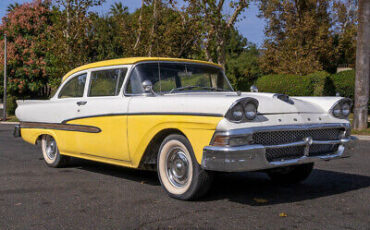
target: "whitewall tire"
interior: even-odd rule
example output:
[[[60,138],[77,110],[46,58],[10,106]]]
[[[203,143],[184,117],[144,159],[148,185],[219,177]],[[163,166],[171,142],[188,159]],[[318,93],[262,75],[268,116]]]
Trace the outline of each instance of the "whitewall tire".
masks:
[[[60,155],[60,153],[55,140],[52,136],[48,135],[43,135],[41,141],[41,147],[44,160],[45,163],[50,167],[55,167],[55,168],[64,166],[68,163],[69,157]]]
[[[208,172],[202,169],[196,160],[191,146],[188,140],[182,135],[173,134],[165,138],[160,147],[157,159],[157,169],[159,178],[163,188],[173,198],[184,200],[189,200],[199,198],[207,192],[210,186],[211,181],[211,177]]]

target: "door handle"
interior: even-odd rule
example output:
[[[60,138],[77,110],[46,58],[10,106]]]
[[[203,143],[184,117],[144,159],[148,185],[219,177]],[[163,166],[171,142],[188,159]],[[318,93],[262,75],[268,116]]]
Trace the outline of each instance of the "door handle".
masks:
[[[79,106],[87,104],[87,101],[78,101],[77,104]]]

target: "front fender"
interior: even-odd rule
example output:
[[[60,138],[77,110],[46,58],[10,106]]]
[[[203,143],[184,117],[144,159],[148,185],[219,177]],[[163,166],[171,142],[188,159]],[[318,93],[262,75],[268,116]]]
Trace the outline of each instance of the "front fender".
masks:
[[[155,136],[159,132],[166,129],[176,129],[183,133],[187,137],[191,144],[197,161],[200,165],[202,158],[203,148],[208,145],[218,124],[222,117],[201,116],[179,115],[135,115],[128,117],[128,146],[131,160],[134,167],[138,166],[142,157],[143,157],[145,151],[150,142]]]

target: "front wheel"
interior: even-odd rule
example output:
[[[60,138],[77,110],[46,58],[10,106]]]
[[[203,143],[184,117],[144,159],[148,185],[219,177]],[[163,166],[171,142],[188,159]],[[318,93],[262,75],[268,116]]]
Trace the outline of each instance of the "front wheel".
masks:
[[[211,182],[211,177],[209,173],[201,168],[195,158],[190,142],[182,135],[173,134],[165,138],[160,147],[157,160],[157,170],[159,178],[163,188],[171,197],[182,200],[190,200],[198,198],[205,194],[209,189]]]
[[[305,164],[293,166],[289,166],[270,170],[267,173],[271,180],[277,183],[284,184],[295,184],[300,182],[308,178],[308,177],[311,173],[313,169],[314,165],[313,163],[307,163],[309,164]]]
[[[61,155],[57,146],[57,144],[55,140],[52,136],[48,135],[43,135],[41,141],[41,145],[43,156],[45,162],[49,167],[53,167],[56,168],[66,166],[69,160],[69,157]]]

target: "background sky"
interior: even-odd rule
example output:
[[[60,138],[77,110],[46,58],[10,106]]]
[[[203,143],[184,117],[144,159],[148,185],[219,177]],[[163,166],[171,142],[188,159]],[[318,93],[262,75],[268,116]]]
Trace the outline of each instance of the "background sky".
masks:
[[[236,27],[244,37],[245,37],[251,42],[255,43],[259,46],[261,46],[263,42],[264,36],[264,32],[263,34],[265,24],[263,19],[257,17],[258,12],[258,8],[253,2],[249,8],[242,13],[239,17],[240,20],[236,23]],[[92,10],[97,12],[100,14],[105,14],[108,12],[111,5],[116,2],[122,2],[124,6],[128,6],[130,12],[134,11],[141,6],[141,0],[108,0],[101,6],[92,8]],[[6,11],[9,4],[30,2],[32,0],[0,0],[0,19],[6,15]],[[232,12],[230,8],[226,7],[225,12],[227,14],[231,14]],[[225,3],[225,7],[229,5]]]

